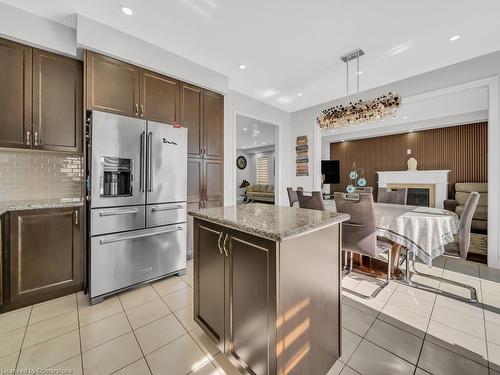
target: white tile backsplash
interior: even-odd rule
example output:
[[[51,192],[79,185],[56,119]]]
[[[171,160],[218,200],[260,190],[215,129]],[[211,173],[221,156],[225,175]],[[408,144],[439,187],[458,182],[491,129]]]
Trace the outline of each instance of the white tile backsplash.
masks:
[[[82,200],[84,193],[84,173],[83,156],[43,151],[6,149],[0,148],[0,201],[11,201],[18,200],[27,201],[31,200],[64,201],[71,201]]]

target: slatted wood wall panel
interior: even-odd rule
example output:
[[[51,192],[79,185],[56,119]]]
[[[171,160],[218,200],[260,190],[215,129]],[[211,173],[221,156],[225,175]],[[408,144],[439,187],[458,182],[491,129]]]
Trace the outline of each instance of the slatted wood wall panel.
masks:
[[[368,182],[368,186],[373,186],[376,191],[378,178],[376,171],[388,171],[407,170],[407,149],[411,149],[413,157],[418,160],[418,170],[451,170],[449,177],[449,193],[451,197],[455,182],[487,182],[487,122],[479,123],[400,134],[331,144],[330,149],[330,160],[340,160],[341,176],[341,184],[331,184],[331,191],[344,191],[349,181],[348,174],[354,160],[359,168],[363,168]]]

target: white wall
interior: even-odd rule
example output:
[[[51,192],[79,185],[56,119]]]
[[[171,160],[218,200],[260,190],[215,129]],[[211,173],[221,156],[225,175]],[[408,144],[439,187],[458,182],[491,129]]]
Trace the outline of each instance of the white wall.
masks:
[[[236,116],[241,115],[278,126],[278,135],[275,147],[277,168],[277,174],[275,177],[275,182],[276,202],[281,205],[287,205],[288,199],[286,192],[286,187],[290,185],[290,167],[291,163],[290,140],[290,129],[291,117],[289,113],[281,110],[237,92],[230,90],[225,97],[225,127],[224,158],[225,180],[224,199],[225,205],[234,205],[237,197],[236,194],[237,174],[235,165],[236,155]]]

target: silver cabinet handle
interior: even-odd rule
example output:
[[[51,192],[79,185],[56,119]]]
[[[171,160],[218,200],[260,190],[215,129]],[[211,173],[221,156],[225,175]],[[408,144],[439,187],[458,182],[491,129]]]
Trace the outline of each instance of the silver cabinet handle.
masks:
[[[41,145],[41,142],[39,142],[39,135],[37,131],[35,131],[34,134],[34,145],[37,146]]]
[[[125,241],[142,238],[155,236],[179,231],[183,230],[182,226],[176,228],[162,231],[149,233],[145,233],[127,236],[114,237],[108,238],[102,238],[100,239],[100,243],[101,245],[111,243]]]
[[[100,211],[99,215],[102,217],[109,216],[125,215],[130,214],[135,214],[139,213],[139,210],[126,210],[122,211]]]
[[[180,205],[178,205],[174,207],[163,207],[157,208],[159,207],[154,207],[152,208],[152,212],[167,211],[174,210],[183,209],[184,207]]]
[[[144,105],[141,104],[140,108],[141,106],[141,117],[144,117]]]
[[[229,236],[227,233],[223,242],[223,247],[222,245],[225,254],[227,258],[228,255],[228,252],[226,248],[226,243]]]
[[[139,114],[139,106],[136,102],[135,107],[135,115],[138,116]]]
[[[146,140],[145,139],[145,132],[144,130],[141,134],[140,139],[140,191],[143,192],[145,191],[145,158],[144,154],[146,145],[145,144]]]
[[[79,211],[77,208],[74,212],[75,220],[75,225],[78,225],[79,221]]]
[[[153,160],[153,133],[149,132],[147,138],[148,136],[148,145],[147,152],[148,166],[147,181],[148,179],[147,186],[148,184],[147,189],[150,193],[151,192],[153,191],[153,170],[152,166]]]
[[[26,132],[26,144],[27,146],[31,146],[31,134],[29,130],[27,131]]]
[[[223,234],[221,231],[218,239],[218,248],[220,252],[221,256],[223,253],[223,251],[222,250],[220,241],[221,241]]]

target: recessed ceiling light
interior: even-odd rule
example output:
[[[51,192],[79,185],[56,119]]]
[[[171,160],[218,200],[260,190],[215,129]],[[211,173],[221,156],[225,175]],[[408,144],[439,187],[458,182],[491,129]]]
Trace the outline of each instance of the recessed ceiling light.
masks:
[[[403,117],[404,121],[405,120],[409,118],[406,116]]]
[[[124,14],[129,16],[133,15],[134,12],[133,11],[131,8],[125,6],[121,6],[120,9]]]
[[[409,133],[412,133],[413,131],[414,130],[409,130]]]
[[[242,129],[244,132],[248,131],[248,128],[246,127]]]
[[[341,142],[345,142],[346,141],[342,139]]]
[[[267,143],[265,141],[261,143],[264,145]]]
[[[449,37],[449,41],[455,41],[459,39],[460,39],[461,35],[459,34],[454,34],[456,35],[451,35],[453,36]]]
[[[246,69],[246,65],[244,64],[240,64],[239,67],[241,70],[245,70]]]
[[[299,97],[303,95],[304,94],[300,92],[296,94],[298,95],[297,96]]]
[[[355,74],[357,75],[362,75],[363,73],[363,71],[360,71]]]
[[[242,146],[242,148],[246,148],[248,146]]]

